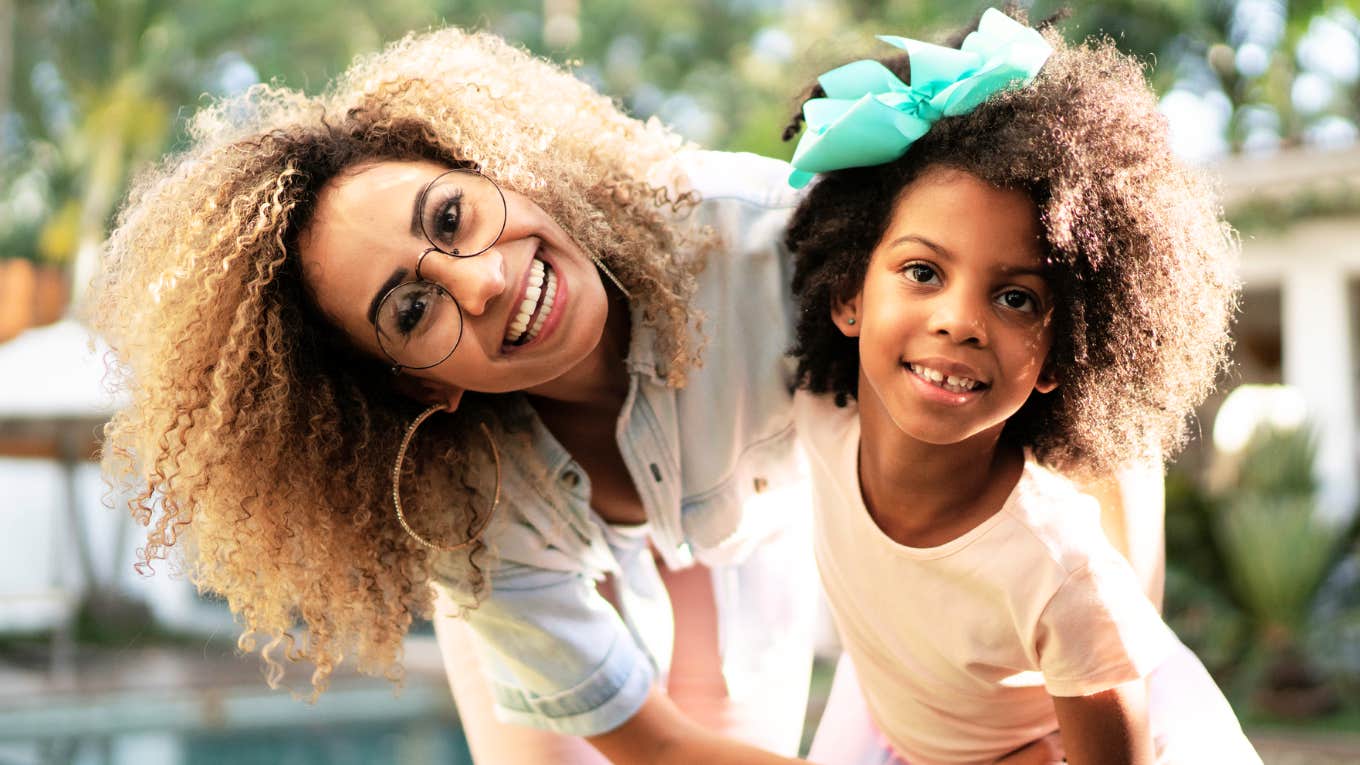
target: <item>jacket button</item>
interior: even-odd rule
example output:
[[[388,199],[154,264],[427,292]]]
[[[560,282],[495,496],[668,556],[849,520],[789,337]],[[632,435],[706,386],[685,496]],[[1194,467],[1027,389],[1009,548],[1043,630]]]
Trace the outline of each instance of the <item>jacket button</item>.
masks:
[[[754,491],[757,493],[763,493],[769,484],[766,479],[762,477],[755,477],[753,483]]]
[[[580,484],[580,475],[576,472],[572,470],[569,470],[564,472],[561,478],[564,484],[570,488],[574,488]]]

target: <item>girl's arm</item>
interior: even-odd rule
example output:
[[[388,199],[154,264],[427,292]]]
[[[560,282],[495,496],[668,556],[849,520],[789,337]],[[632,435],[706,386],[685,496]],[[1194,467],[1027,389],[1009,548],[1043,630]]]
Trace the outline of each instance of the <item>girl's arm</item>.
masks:
[[[1100,693],[1083,696],[1053,698],[1068,763],[1072,765],[1152,765],[1155,753],[1148,724],[1146,682],[1139,679]]]
[[[676,707],[662,689],[654,686],[640,710],[614,731],[586,738],[591,744],[616,765],[638,764],[657,765],[692,765],[697,762],[706,765],[786,765],[802,762],[773,754],[757,748],[712,734],[694,723]]]

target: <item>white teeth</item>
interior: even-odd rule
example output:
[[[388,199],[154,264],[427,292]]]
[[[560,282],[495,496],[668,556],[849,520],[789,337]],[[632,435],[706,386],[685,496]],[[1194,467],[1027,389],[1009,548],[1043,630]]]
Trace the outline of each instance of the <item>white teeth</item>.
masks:
[[[551,310],[555,296],[557,284],[556,274],[536,257],[531,263],[527,286],[523,298],[514,317],[507,328],[503,341],[507,344],[519,344],[533,339],[541,329]],[[538,308],[538,316],[534,318],[534,310]],[[534,323],[530,327],[531,317]]]
[[[552,309],[555,298],[557,287],[557,279],[555,273],[549,273],[547,279],[547,283],[544,288],[545,292],[542,309],[540,311],[529,331],[529,338],[536,337],[543,326]]]
[[[966,392],[976,389],[979,385],[978,381],[971,378],[951,375],[947,376],[937,370],[915,364],[909,364],[910,369],[917,375],[953,392]]]

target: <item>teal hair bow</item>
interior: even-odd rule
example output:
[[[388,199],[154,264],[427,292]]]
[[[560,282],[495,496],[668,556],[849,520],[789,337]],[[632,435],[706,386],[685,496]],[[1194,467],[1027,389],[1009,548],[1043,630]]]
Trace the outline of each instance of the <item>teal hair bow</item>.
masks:
[[[847,168],[877,165],[901,157],[939,118],[969,113],[994,93],[1029,85],[1053,50],[1041,34],[993,8],[982,14],[978,29],[967,36],[959,50],[901,37],[881,36],[877,38],[909,53],[912,84],[908,86],[878,61],[860,60],[825,73],[818,79],[827,96],[806,101],[803,111],[808,127],[795,149],[789,183],[797,189],[806,185],[816,173]]]

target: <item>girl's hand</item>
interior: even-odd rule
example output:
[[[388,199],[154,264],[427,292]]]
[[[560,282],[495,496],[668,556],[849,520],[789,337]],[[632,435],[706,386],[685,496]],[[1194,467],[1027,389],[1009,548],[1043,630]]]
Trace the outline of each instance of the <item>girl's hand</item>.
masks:
[[[1065,762],[1065,754],[1060,733],[1056,730],[1046,736],[1031,743],[1020,749],[1016,750],[997,761],[996,765],[1053,765]]]

